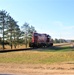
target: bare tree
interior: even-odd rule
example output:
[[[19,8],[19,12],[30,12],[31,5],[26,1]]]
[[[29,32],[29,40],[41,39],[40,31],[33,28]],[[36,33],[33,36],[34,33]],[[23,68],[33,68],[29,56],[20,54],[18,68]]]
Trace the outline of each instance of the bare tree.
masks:
[[[32,26],[30,27],[28,23],[26,21],[22,27],[23,32],[25,41],[26,47],[27,49],[27,45],[31,39],[33,31],[34,32],[36,32],[35,28]]]

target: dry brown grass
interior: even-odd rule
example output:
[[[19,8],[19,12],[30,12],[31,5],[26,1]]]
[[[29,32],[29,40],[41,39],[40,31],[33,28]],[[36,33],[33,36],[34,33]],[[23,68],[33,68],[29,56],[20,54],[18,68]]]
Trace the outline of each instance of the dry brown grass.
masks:
[[[26,46],[24,45],[18,45],[17,47],[16,45],[16,49],[21,49],[26,48]],[[11,47],[9,45],[5,45],[4,48],[7,49],[11,49]],[[0,49],[3,49],[2,46],[3,45],[0,45]],[[15,49],[15,48],[13,45],[12,49]],[[30,47],[28,46],[27,46],[28,49]]]

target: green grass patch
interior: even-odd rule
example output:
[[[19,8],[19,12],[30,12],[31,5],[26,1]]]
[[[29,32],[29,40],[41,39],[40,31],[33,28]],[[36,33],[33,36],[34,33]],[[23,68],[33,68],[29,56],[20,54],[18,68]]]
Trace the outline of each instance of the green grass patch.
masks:
[[[74,49],[69,47],[53,48],[55,47],[46,49],[42,49],[38,50],[40,49],[33,51],[35,50],[31,51],[26,51],[12,52],[4,53],[0,53],[0,63],[11,63],[24,64],[48,64],[55,63],[64,62],[73,61],[74,63]]]
[[[74,51],[74,48],[70,46],[66,46],[62,47],[58,46],[55,46],[47,48],[38,49],[38,51],[47,52],[65,52]]]

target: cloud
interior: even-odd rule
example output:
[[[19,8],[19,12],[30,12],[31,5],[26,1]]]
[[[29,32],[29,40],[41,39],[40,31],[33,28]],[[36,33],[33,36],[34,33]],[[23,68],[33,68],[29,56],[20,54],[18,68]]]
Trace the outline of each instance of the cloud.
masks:
[[[73,36],[74,29],[74,25],[66,25],[62,22],[60,21],[55,21],[51,23],[53,27],[54,27],[53,32],[56,32],[51,35],[55,38],[57,37],[57,38],[70,39],[74,39],[74,34]]]
[[[59,21],[54,21],[52,24],[56,26],[62,27],[63,25],[63,23]]]
[[[56,21],[52,22],[52,25],[57,26],[57,27],[65,30],[74,29],[74,25],[69,25],[71,26],[67,25],[65,25],[61,22],[59,21]]]
[[[64,26],[63,30],[64,29],[68,29],[66,30],[73,29],[74,29],[74,26]]]

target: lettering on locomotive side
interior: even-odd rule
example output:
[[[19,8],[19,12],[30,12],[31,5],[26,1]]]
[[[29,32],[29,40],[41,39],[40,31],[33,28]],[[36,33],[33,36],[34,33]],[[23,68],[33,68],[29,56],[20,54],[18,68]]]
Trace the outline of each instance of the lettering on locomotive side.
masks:
[[[38,42],[46,42],[47,37],[43,34],[40,36],[38,36]]]

